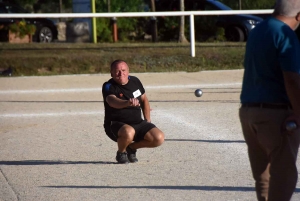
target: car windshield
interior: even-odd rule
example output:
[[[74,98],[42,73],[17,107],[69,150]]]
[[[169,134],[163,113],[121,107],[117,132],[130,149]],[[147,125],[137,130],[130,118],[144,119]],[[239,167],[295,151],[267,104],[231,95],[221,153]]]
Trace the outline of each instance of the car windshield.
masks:
[[[215,9],[222,10],[233,10],[231,8],[218,1],[213,1],[215,0],[211,1],[206,1],[212,5],[211,7],[215,7]],[[211,10],[213,10],[212,8]]]

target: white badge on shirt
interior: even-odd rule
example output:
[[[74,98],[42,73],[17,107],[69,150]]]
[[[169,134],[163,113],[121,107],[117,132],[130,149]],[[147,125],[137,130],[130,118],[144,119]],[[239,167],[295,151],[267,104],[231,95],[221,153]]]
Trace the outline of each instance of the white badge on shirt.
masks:
[[[134,92],[133,93],[134,98],[136,98],[140,96],[141,94],[140,90],[139,89]]]

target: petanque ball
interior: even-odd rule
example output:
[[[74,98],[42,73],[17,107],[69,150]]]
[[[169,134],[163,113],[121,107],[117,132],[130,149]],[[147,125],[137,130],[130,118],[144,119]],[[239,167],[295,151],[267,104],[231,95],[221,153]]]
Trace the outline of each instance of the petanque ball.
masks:
[[[203,93],[201,89],[196,89],[195,92],[195,96],[197,97],[201,97]]]

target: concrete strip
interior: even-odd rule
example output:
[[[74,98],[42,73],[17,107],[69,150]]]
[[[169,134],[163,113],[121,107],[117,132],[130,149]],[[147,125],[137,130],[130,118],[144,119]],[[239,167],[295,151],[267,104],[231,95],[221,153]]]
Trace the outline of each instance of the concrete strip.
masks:
[[[103,88],[73,88],[71,89],[52,89],[32,90],[0,90],[0,94],[23,94],[42,93],[73,93],[92,92],[101,92]],[[169,89],[188,88],[195,88],[199,87],[199,83],[198,85],[162,85],[158,86],[148,85],[144,86],[146,90],[147,89],[151,90],[164,89]],[[242,83],[221,83],[219,84],[203,84],[202,83],[201,88],[207,88],[216,87],[220,88],[231,87],[240,87]]]
[[[10,185],[7,179],[0,168],[0,201],[17,201],[18,199],[18,198],[14,191]]]

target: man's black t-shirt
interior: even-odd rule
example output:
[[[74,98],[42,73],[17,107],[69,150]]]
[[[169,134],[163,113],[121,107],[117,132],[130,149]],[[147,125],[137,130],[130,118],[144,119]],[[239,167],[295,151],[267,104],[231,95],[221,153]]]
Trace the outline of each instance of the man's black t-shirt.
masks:
[[[108,95],[112,95],[112,94],[119,98],[124,100],[128,100],[131,98],[137,98],[141,103],[141,97],[145,92],[145,90],[142,84],[138,78],[133,76],[128,76],[129,80],[127,84],[123,85],[120,85],[117,83],[112,79],[111,79],[103,84],[102,89],[103,100],[105,109],[105,113],[104,124],[106,125],[110,125],[112,120],[113,121],[117,121],[122,122],[128,124],[136,124],[141,122],[142,121],[142,117],[141,108],[139,107],[134,107],[130,106],[125,108],[119,109],[114,108],[110,107],[108,103],[106,102],[106,98]]]

